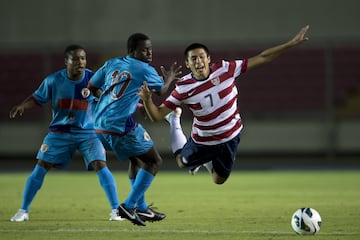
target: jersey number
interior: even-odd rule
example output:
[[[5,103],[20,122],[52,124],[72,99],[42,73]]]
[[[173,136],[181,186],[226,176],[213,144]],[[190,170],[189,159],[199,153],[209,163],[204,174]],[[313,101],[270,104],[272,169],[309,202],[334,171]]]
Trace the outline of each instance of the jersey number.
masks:
[[[212,95],[210,94],[206,95],[205,94],[204,98],[209,98],[211,107],[213,107],[214,106],[213,101]]]
[[[109,89],[111,95],[114,99],[118,99],[122,96],[129,84],[131,79],[131,77],[130,73],[126,72],[123,72],[119,74],[118,75],[118,71],[115,71],[112,75],[113,79],[112,80],[112,84]],[[115,87],[121,84],[122,84],[120,88],[116,93],[116,91]]]

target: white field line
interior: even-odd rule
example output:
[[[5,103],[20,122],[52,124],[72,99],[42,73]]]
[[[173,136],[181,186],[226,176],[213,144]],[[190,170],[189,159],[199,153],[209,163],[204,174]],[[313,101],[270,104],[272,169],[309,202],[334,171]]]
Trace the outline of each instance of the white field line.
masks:
[[[85,232],[83,233],[90,232],[88,233],[97,232],[105,232],[139,233],[164,233],[187,234],[246,234],[263,235],[267,234],[276,235],[294,235],[294,232],[268,231],[262,231],[230,230],[213,230],[215,231],[207,230],[180,230],[158,229],[154,230],[140,229],[126,229],[128,228],[122,229],[65,229],[59,228],[61,229],[32,229],[34,230],[26,229],[10,229],[8,230],[4,229],[0,229],[0,232],[4,232],[10,233],[8,232],[44,233],[54,233],[58,232],[71,233],[80,233]],[[316,235],[346,236],[353,235],[359,235],[360,237],[360,232],[320,232]]]

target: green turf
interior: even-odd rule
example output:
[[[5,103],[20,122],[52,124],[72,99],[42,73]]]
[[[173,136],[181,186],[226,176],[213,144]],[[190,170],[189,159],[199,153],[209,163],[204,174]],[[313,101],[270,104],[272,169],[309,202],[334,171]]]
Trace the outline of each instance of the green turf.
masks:
[[[59,239],[95,240],[125,239],[168,240],[177,239],[184,240],[221,239],[219,240],[249,239],[255,240],[262,239],[312,239],[333,240],[360,239],[360,171],[334,171],[234,172],[226,184],[220,185],[213,184],[209,175],[204,171],[192,177],[184,171],[160,172],[147,195],[148,202],[154,202],[159,209],[168,215],[164,222],[148,223],[146,227],[135,226],[128,222],[108,222],[109,207],[110,208],[99,184],[95,173],[91,172],[74,173],[70,172],[50,172],[47,176],[44,184],[31,206],[30,222],[11,223],[9,219],[20,206],[23,187],[29,173],[0,174],[0,217],[0,239],[43,240]],[[319,233],[314,236],[298,236],[291,230],[290,219],[294,211],[301,207],[312,207],[319,211],[324,222]],[[129,190],[129,183],[125,172],[115,172],[120,199],[124,199]]]

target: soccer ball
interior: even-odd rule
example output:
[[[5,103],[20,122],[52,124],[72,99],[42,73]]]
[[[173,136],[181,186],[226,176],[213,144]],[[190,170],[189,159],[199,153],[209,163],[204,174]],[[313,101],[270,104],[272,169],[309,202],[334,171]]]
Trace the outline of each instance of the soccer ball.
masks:
[[[317,233],[320,229],[321,223],[322,222],[320,214],[314,209],[312,208],[301,208],[297,210],[296,210],[293,215],[291,219],[291,225],[293,229],[297,234],[304,235],[313,235]]]

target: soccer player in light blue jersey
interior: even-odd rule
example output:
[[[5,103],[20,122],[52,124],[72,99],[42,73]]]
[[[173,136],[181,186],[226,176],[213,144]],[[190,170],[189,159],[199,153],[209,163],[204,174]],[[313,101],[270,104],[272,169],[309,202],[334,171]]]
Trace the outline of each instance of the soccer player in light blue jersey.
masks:
[[[71,162],[77,149],[82,155],[85,163],[85,167],[89,170],[95,169],[101,186],[105,192],[112,209],[110,216],[110,220],[123,220],[118,215],[118,209],[119,203],[115,181],[112,174],[108,168],[106,162],[106,152],[101,142],[94,131],[93,112],[95,101],[95,97],[91,95],[87,85],[94,73],[86,67],[87,62],[85,49],[78,45],[70,45],[65,50],[65,62],[66,68],[58,71],[46,77],[34,93],[27,98],[20,104],[13,107],[10,112],[10,118],[14,118],[18,115],[22,116],[25,110],[51,102],[53,117],[49,127],[49,132],[44,139],[42,144],[37,154],[37,163],[31,174],[26,181],[23,197],[22,206],[18,211],[10,220],[16,222],[20,222],[29,220],[29,211],[30,205],[39,189],[41,188],[46,174],[52,168],[64,168]]]
[[[94,74],[89,83],[89,88],[93,94],[99,98],[95,111],[95,129],[104,146],[107,150],[114,151],[119,160],[125,160],[130,159],[131,164],[136,164],[137,160],[142,161],[141,168],[137,167],[130,168],[138,171],[134,173],[131,180],[132,188],[126,200],[118,207],[120,217],[125,218],[138,225],[145,226],[145,221],[159,221],[165,218],[165,214],[160,213],[155,211],[147,205],[144,198],[144,194],[151,184],[160,167],[162,160],[158,152],[153,146],[153,142],[149,135],[142,126],[133,117],[140,99],[138,93],[143,83],[146,82],[150,89],[154,92],[161,94],[166,92],[171,82],[176,79],[181,74],[180,70],[181,66],[176,66],[176,62],[171,66],[169,72],[161,68],[164,79],[160,76],[154,68],[149,64],[152,60],[152,43],[147,35],[140,33],[135,33],[128,38],[127,46],[128,54],[127,56],[113,58],[105,62],[103,66]]]

